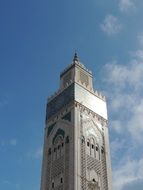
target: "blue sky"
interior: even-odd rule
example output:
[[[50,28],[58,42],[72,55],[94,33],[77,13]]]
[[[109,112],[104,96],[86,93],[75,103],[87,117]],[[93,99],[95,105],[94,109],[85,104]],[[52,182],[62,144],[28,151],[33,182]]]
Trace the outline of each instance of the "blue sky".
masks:
[[[71,63],[75,49],[78,52],[80,59],[94,74],[94,87],[102,91],[107,96],[108,102],[110,138],[112,158],[113,180],[113,190],[127,190],[131,189],[142,190],[143,184],[143,153],[142,144],[143,128],[142,124],[143,110],[143,24],[142,20],[143,16],[143,0],[110,0],[106,1],[100,0],[40,0],[1,0],[0,3],[0,189],[9,190],[39,190],[40,183],[42,150],[46,101],[48,96],[58,89],[59,85],[59,74],[65,67]]]

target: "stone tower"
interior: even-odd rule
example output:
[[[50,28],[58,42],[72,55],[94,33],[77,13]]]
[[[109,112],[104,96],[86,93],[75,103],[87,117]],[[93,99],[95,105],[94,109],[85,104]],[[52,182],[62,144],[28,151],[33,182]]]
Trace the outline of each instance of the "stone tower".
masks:
[[[42,173],[41,182],[41,190],[111,190],[111,169],[110,152],[108,134],[108,126],[106,102],[105,97],[93,89],[93,77],[91,71],[87,70],[83,64],[79,60],[76,53],[75,55],[72,64],[60,74],[60,88],[55,94],[48,99],[46,114],[46,120],[43,155]]]

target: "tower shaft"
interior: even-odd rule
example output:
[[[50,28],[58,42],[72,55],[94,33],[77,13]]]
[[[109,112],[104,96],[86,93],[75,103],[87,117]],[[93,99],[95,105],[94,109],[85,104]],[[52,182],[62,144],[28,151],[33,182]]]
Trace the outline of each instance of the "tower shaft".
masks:
[[[42,169],[41,190],[111,190],[111,168],[110,153],[108,131],[108,123],[106,103],[105,97],[98,92],[93,90],[92,79],[92,73],[83,66],[76,55],[73,60],[73,63],[65,70],[61,73],[60,78],[61,83],[59,91],[49,98],[47,105],[45,135],[44,139],[43,160]]]

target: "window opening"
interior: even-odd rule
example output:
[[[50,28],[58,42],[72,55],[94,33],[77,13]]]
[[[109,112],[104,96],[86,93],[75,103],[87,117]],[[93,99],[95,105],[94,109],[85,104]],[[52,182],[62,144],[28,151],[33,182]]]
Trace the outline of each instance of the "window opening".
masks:
[[[66,139],[66,143],[69,143],[69,136],[67,136]]]
[[[48,153],[50,156],[51,154],[51,148],[49,148]]]
[[[84,143],[84,139],[82,137],[81,142]]]
[[[102,146],[101,151],[102,155],[104,152],[104,148]]]
[[[95,182],[95,181],[94,177],[92,181]]]

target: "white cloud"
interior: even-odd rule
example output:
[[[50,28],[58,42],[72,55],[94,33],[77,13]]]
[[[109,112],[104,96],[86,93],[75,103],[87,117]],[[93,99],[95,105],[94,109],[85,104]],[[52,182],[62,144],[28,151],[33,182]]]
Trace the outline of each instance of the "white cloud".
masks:
[[[132,56],[133,56],[137,59],[141,61],[143,60],[143,50],[140,49],[134,52],[132,52]]]
[[[135,8],[134,0],[120,0],[119,3],[119,8],[121,12],[129,12],[130,10],[134,10]]]
[[[133,107],[132,116],[129,122],[128,123],[128,129],[131,135],[134,140],[141,144],[143,143],[143,127],[142,123],[143,119],[143,99],[142,97],[138,104]]]
[[[111,63],[105,66],[106,73],[110,74],[106,77],[106,81],[110,87],[110,92],[109,96],[111,101],[110,102],[110,110],[116,114],[120,113],[120,119],[122,116],[122,120],[112,121],[111,124],[116,132],[120,132],[125,130],[121,126],[126,125],[124,127],[136,141],[139,141],[143,135],[142,117],[143,113],[143,62],[136,58],[136,60],[132,60],[131,62],[126,65],[120,65],[116,63]],[[125,117],[129,117],[131,119],[126,119],[124,122],[123,118]]]
[[[142,190],[143,184],[143,159],[139,159],[139,157],[142,157],[143,131],[142,119],[143,117],[143,47],[142,45],[143,41],[142,35],[137,35],[139,49],[138,49],[130,54],[130,60],[127,64],[122,64],[117,61],[113,61],[107,64],[104,68],[105,70],[106,86],[109,108],[109,112],[112,113],[110,117],[110,126],[111,132],[115,135],[112,138],[111,145],[112,159],[117,163],[113,165],[113,189],[120,190],[131,190],[133,189]]]
[[[140,179],[136,179],[129,183],[125,184],[122,190],[132,190],[136,189],[137,190],[142,190],[143,188],[143,179],[141,178],[142,179],[138,178]]]
[[[110,126],[115,128],[112,129],[114,130],[119,134],[121,134],[123,131],[122,124],[120,120],[113,120],[110,122]],[[113,110],[113,109],[112,108],[112,110]]]
[[[104,32],[109,35],[112,35],[120,32],[122,28],[122,27],[120,23],[116,17],[112,15],[107,15],[104,20],[102,24],[100,26],[103,32]]]
[[[125,186],[129,186],[129,184],[130,184],[134,185],[133,184],[137,182],[135,181],[142,180],[142,186],[143,184],[143,159],[138,160],[134,160],[126,159],[124,163],[122,163],[117,167],[119,168],[115,168],[113,178],[113,189],[118,190],[123,190]],[[126,188],[126,190],[130,190],[130,188]],[[138,186],[138,184],[136,187],[137,190]]]
[[[137,50],[136,52],[132,53],[133,57],[131,61],[127,64],[126,65],[120,64],[119,65],[117,61],[114,61],[106,65],[105,66],[106,71],[110,73],[110,74],[107,79],[110,84],[114,85],[114,87],[117,87],[116,90],[120,91],[127,87],[128,85],[134,89],[134,88],[136,89],[138,87],[142,87],[143,75],[143,55],[143,50]]]

